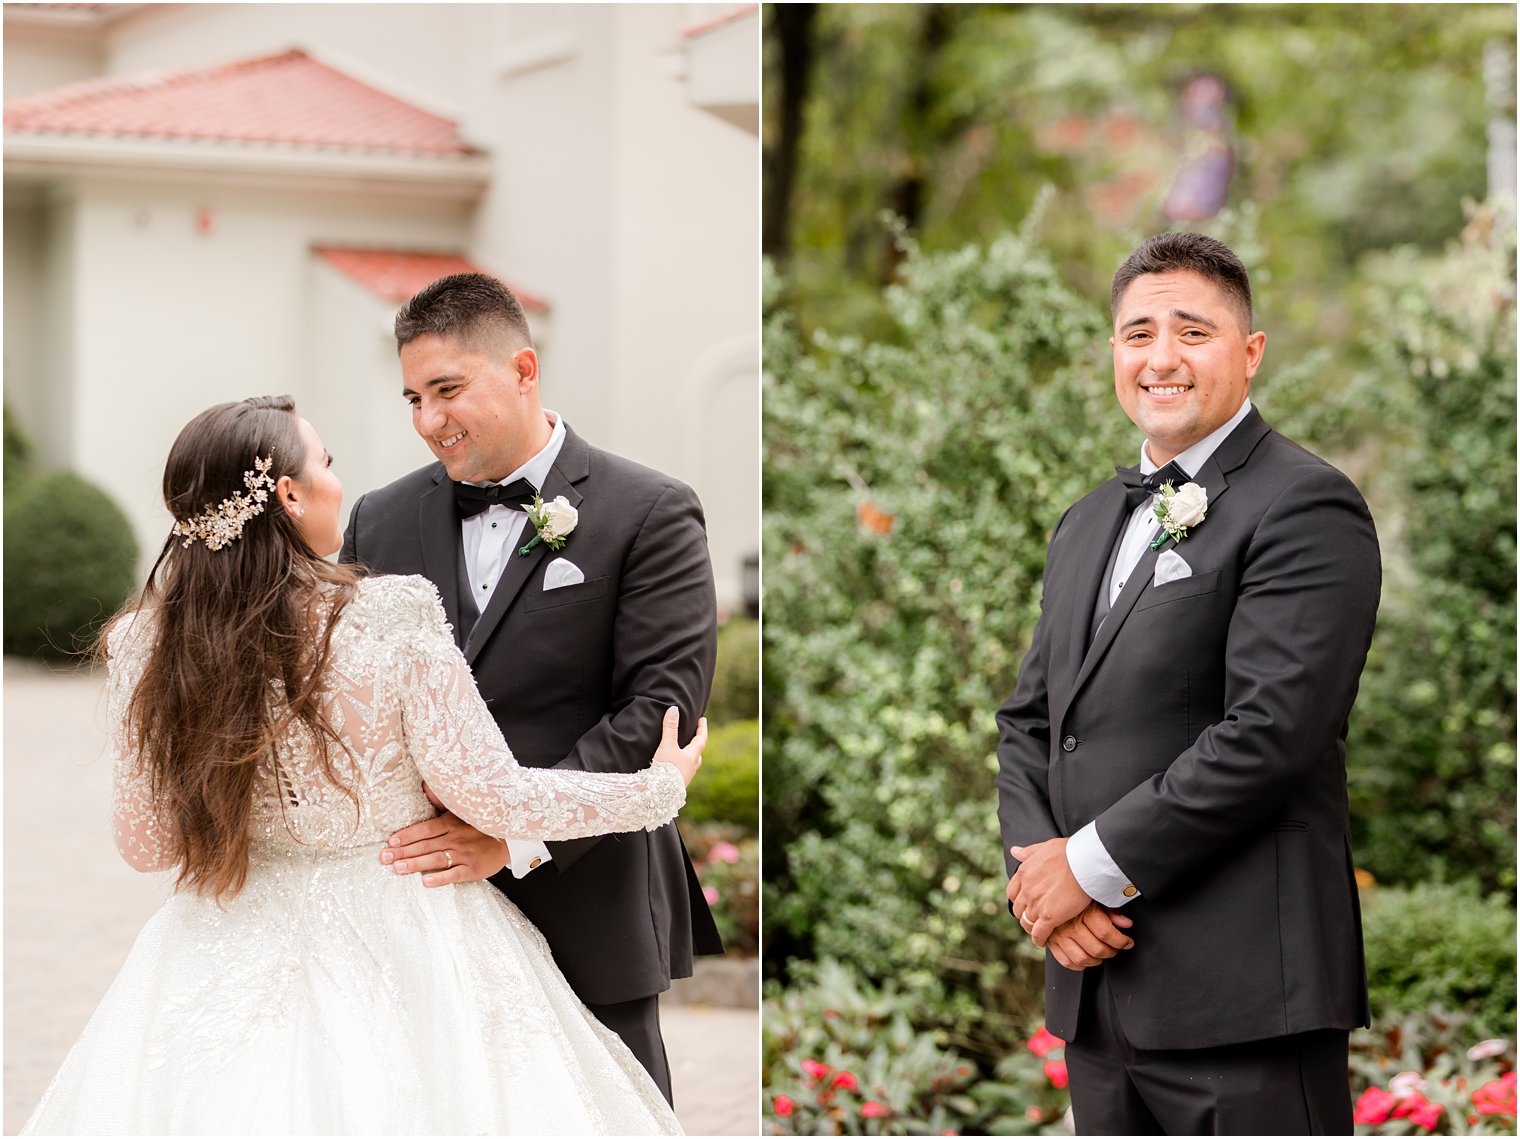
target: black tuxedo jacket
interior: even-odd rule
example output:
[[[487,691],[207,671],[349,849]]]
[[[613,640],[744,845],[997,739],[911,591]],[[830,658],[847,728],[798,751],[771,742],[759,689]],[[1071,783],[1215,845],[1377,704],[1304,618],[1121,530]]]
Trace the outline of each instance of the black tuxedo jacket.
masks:
[[[1380,588],[1380,558],[1372,520],[1359,493],[1343,474],[1270,429],[1253,408],[1194,479],[1208,491],[1207,517],[1182,540],[1147,551],[1092,641],[1093,606],[1127,510],[1121,482],[1111,479],[1065,512],[1050,540],[1040,617],[1014,693],[999,712],[999,814],[1004,847],[1070,835],[1093,820],[1104,846],[1141,895],[1126,905],[1135,946],[1104,963],[1124,1032],[1135,1046],[1162,1049],[1214,1046],[1368,1022],[1360,918],[1350,846],[1345,764],[1347,720],[1370,643]],[[1083,976],[1047,958],[1047,1025],[1068,1041],[1075,1031]],[[1153,566],[1167,548],[1190,564],[1192,576],[1154,587]]]
[[[648,766],[658,743],[663,712],[673,703],[681,709],[683,738],[689,739],[708,700],[716,651],[715,594],[700,502],[689,488],[667,476],[592,447],[570,430],[541,492],[545,502],[561,494],[579,511],[578,525],[558,552],[539,542],[526,557],[513,551],[489,603],[466,636],[460,609],[462,539],[450,481],[441,463],[422,468],[354,502],[341,557],[384,573],[421,574],[435,583],[482,695],[518,761],[526,766],[632,772]],[[670,978],[691,975],[693,954],[722,953],[721,941],[676,827],[672,823],[657,829],[549,844],[553,860],[519,881],[506,870],[491,880],[539,927],[576,993],[588,1004],[610,1004],[646,997],[669,988]],[[585,581],[545,592],[544,568],[559,556],[581,568]]]

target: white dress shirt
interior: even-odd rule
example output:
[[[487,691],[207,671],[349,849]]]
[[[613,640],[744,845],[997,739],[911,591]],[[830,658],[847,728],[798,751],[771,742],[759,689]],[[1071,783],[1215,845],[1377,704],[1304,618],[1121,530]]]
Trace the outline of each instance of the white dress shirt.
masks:
[[[467,574],[476,610],[483,613],[510,558],[521,545],[529,522],[523,509],[494,503],[484,511],[461,521],[463,547]],[[539,452],[497,484],[481,482],[478,486],[503,485],[522,478],[541,491],[565,440],[566,430],[562,420],[554,411],[544,411],[552,427],[550,440]],[[553,858],[543,841],[510,837],[505,839],[509,857],[509,868],[514,877],[521,878]]]
[[[1099,837],[1095,822],[1084,826],[1071,836],[1065,851],[1069,866],[1078,883],[1088,895],[1105,906],[1119,907],[1140,895],[1138,890],[1114,861]],[[1136,508],[1123,535],[1108,588],[1110,606],[1115,604],[1129,576],[1135,569],[1160,527],[1152,508],[1156,496],[1152,495]],[[1248,415],[1252,406],[1247,398],[1231,419],[1176,457],[1174,461],[1193,479],[1225,439]],[[1148,477],[1159,469],[1141,443],[1140,472]]]

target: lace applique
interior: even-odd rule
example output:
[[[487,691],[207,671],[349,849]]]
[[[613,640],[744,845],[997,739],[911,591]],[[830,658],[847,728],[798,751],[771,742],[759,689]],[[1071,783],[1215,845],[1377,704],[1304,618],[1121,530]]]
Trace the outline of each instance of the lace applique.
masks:
[[[673,818],[686,797],[678,769],[662,763],[633,774],[532,769],[518,766],[475,686],[469,667],[453,641],[435,588],[416,576],[366,579],[334,628],[325,708],[344,749],[333,753],[333,768],[353,793],[348,795],[324,774],[314,741],[302,724],[292,724],[263,766],[252,818],[254,855],[314,856],[321,851],[349,851],[382,843],[392,832],[435,813],[422,790],[422,780],[460,817],[492,835],[554,840],[657,827]],[[154,641],[155,614],[145,610],[111,631],[108,700],[115,770],[115,824],[117,845],[124,858],[139,869],[163,869],[169,856],[168,835],[154,813],[148,775],[135,770],[136,749],[125,728],[125,712]]]

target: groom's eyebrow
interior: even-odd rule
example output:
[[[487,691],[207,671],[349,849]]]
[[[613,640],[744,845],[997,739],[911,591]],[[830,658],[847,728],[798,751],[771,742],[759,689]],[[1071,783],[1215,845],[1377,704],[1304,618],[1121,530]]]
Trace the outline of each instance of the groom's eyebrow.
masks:
[[[1217,330],[1219,326],[1209,318],[1180,309],[1172,309],[1168,315],[1179,322],[1200,324],[1211,330]],[[1133,318],[1120,326],[1120,332],[1126,331],[1134,327],[1156,323],[1155,317],[1147,315],[1141,315]]]
[[[461,382],[466,378],[462,375],[447,374],[431,378],[424,383],[424,388],[431,389],[443,384]],[[401,394],[405,397],[410,397],[416,394],[410,387],[403,387]]]

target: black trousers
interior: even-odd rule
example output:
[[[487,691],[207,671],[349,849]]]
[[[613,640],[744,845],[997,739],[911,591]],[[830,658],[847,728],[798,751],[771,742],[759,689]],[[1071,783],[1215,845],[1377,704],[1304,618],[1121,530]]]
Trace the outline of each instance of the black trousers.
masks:
[[[614,1004],[590,1004],[586,1006],[601,1023],[619,1036],[649,1073],[667,1101],[674,1106],[668,1061],[660,1031],[658,995],[648,997]]]
[[[1348,1074],[1348,1031],[1329,1029],[1228,1046],[1180,1050],[1150,1050],[1131,1047],[1121,1030],[1110,989],[1100,965],[1085,978],[1076,1038],[1065,1047],[1075,1130],[1080,1135],[1352,1135],[1353,1126]]]

